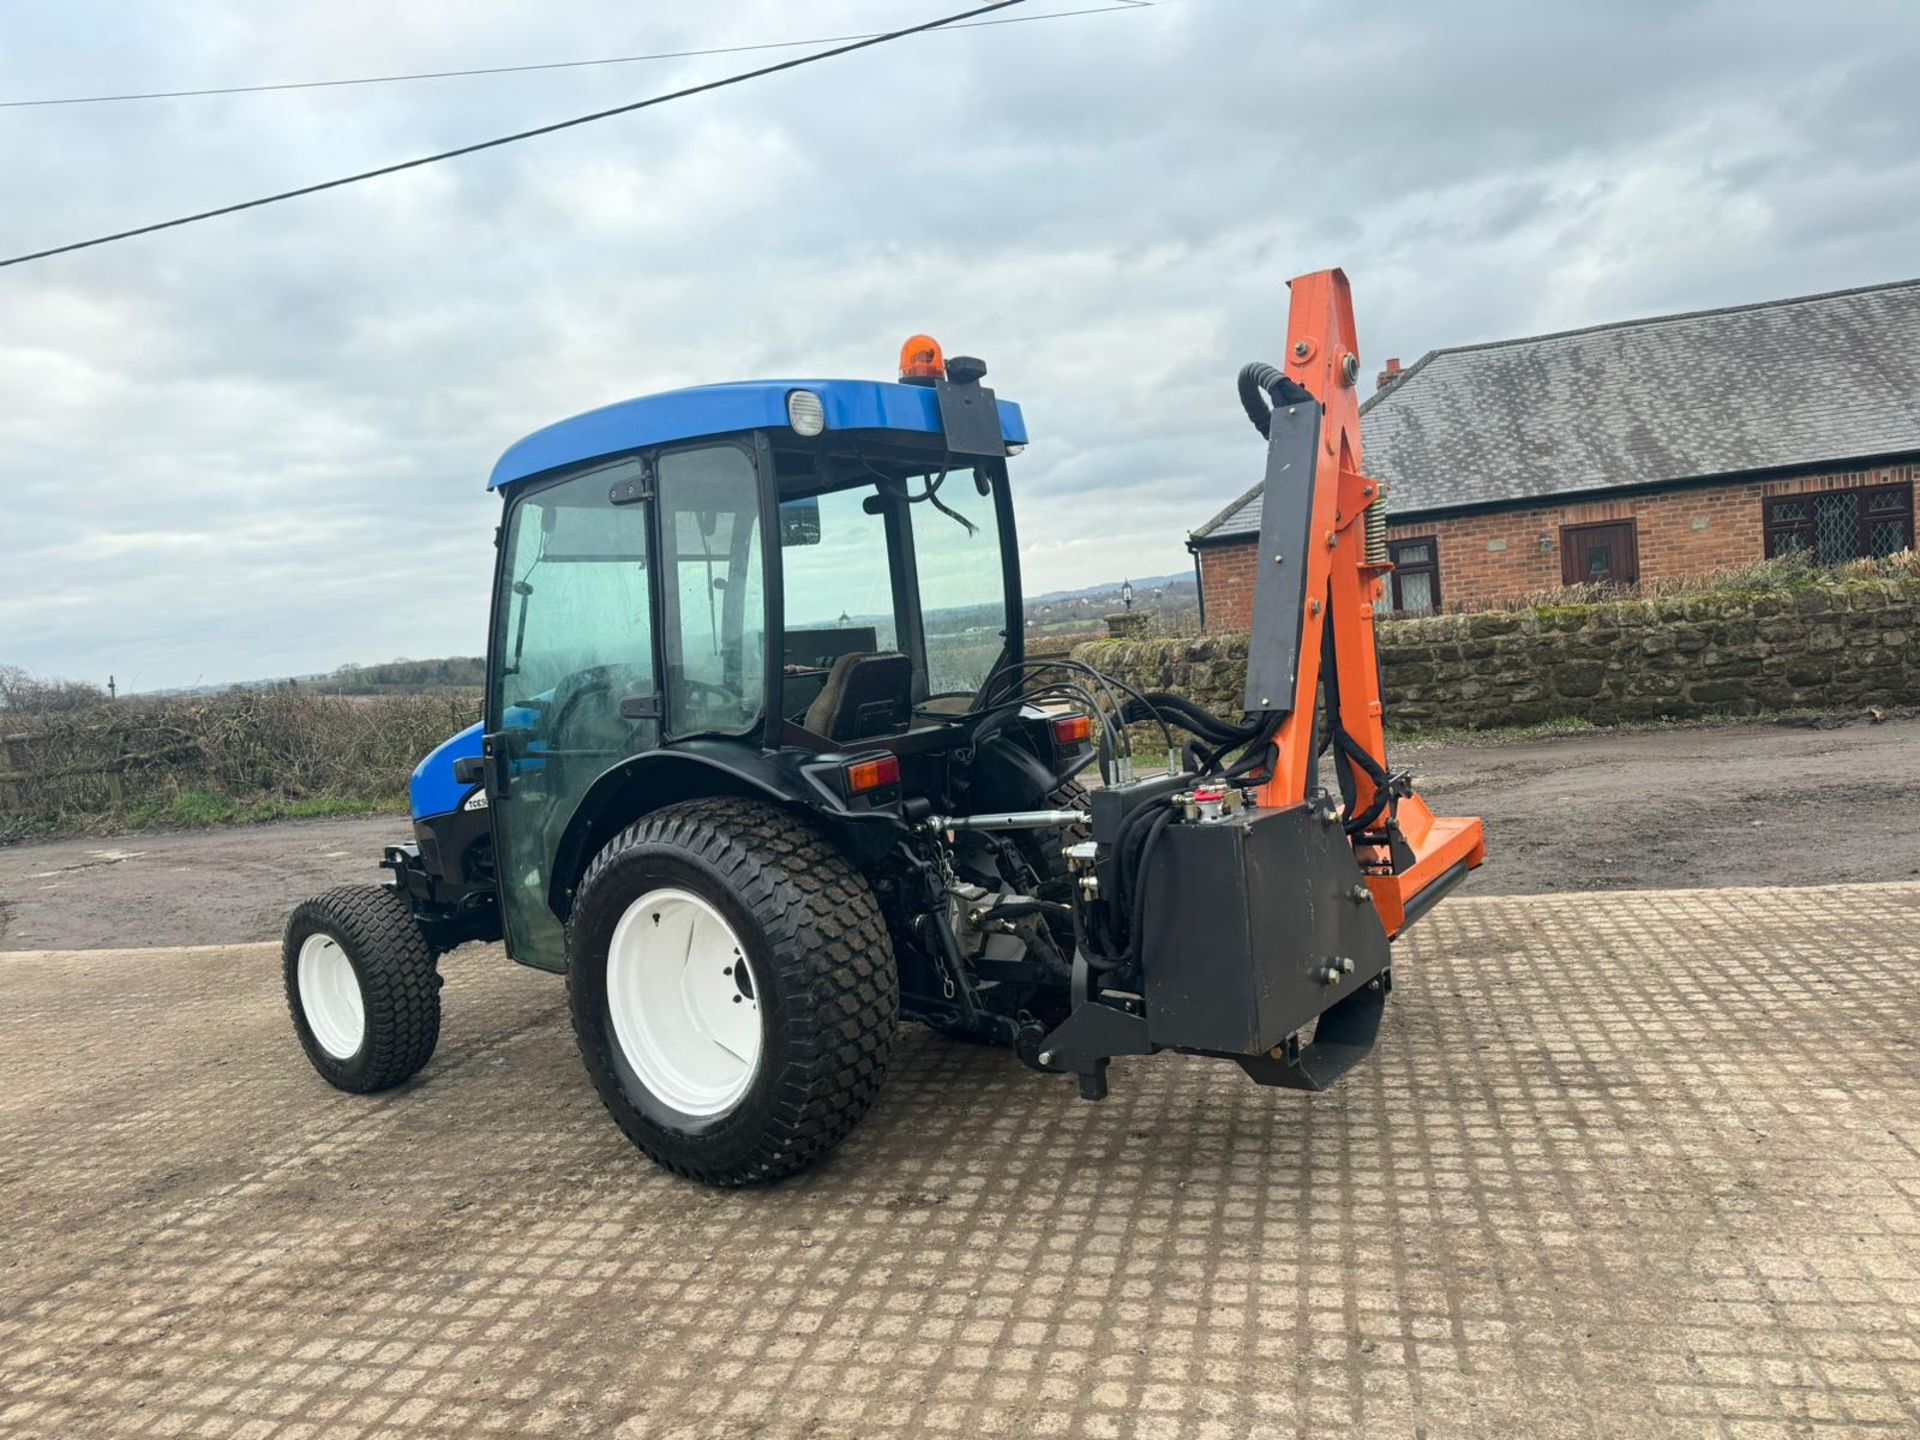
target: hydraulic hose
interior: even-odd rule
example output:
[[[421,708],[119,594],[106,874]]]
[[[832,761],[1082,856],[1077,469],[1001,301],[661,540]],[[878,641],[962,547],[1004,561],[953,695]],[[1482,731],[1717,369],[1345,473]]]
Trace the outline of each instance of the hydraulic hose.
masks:
[[[1115,873],[1122,889],[1116,899],[1123,899],[1131,888],[1135,869],[1130,858],[1133,840],[1145,821],[1149,823],[1153,816],[1163,810],[1171,811],[1171,801],[1162,798],[1137,805],[1122,818],[1115,831],[1112,846]]]
[[[1262,362],[1252,362],[1242,368],[1237,379],[1237,387],[1242,404],[1250,420],[1263,437],[1270,437],[1272,411],[1275,406],[1313,400],[1311,392],[1286,376],[1281,370]]]
[[[1081,906],[1075,905],[1072,910],[1072,924],[1076,953],[1086,957],[1090,969],[1100,973],[1113,968],[1119,963],[1117,958],[1108,957],[1098,950],[1087,933],[1087,927],[1084,922],[1085,914]]]
[[[1160,712],[1167,697],[1160,692],[1144,693],[1125,681],[1075,660],[1023,661],[997,672],[1001,676],[1053,668],[1086,675],[1104,688],[1114,713],[1123,724],[1152,722],[1159,727],[1169,751],[1175,748],[1170,728]],[[1137,713],[1131,703],[1121,701],[1114,692],[1116,688],[1142,707]],[[1009,703],[1028,697],[1015,696]]]
[[[1250,783],[1263,783],[1270,778],[1277,758],[1277,751],[1272,734],[1278,727],[1277,722],[1272,730],[1259,737],[1248,747],[1246,752],[1225,771],[1225,777],[1230,780],[1246,780]],[[1257,777],[1255,771],[1265,771]]]
[[[1140,858],[1133,877],[1129,929],[1125,959],[1128,964],[1137,964],[1141,957],[1143,944],[1146,880],[1149,865],[1161,836],[1175,818],[1175,813],[1170,806],[1151,822],[1141,849]]]
[[[1180,728],[1215,744],[1251,739],[1258,729],[1258,722],[1235,726],[1183,696],[1167,692],[1149,692],[1128,706],[1125,717],[1129,723],[1138,723],[1149,718],[1157,720],[1164,726],[1169,715]]]
[[[1114,718],[1088,689],[1070,680],[1049,681],[1036,691],[985,707],[974,713],[985,717],[978,722],[971,739],[975,747],[1011,721],[1021,705],[1034,700],[1054,697],[1069,698],[1084,706],[1099,727],[1098,752],[1102,779],[1111,780],[1110,762],[1121,750],[1126,738],[1125,731],[1114,723]]]
[[[1223,772],[1228,779],[1239,778],[1258,768],[1272,747],[1272,742],[1282,723],[1282,716],[1274,712],[1246,731],[1237,732],[1232,738],[1209,751],[1203,756],[1202,773],[1210,776],[1221,771],[1222,763],[1231,751],[1244,747],[1246,751]]]
[[[1237,386],[1241,402],[1251,422],[1264,439],[1270,435],[1272,409],[1278,401],[1278,388],[1286,380],[1282,371],[1264,362],[1252,362],[1242,367],[1237,379]]]
[[[1101,912],[1117,922],[1140,911],[1138,896],[1144,888],[1146,850],[1143,844],[1139,861],[1132,860],[1136,840],[1144,831],[1149,845],[1155,833],[1173,820],[1175,812],[1169,799],[1163,798],[1136,806],[1122,818],[1112,845],[1112,869],[1116,891],[1097,915],[1089,915],[1078,902],[1072,908],[1077,945],[1095,971],[1105,973],[1121,968],[1137,957],[1138,945],[1134,938],[1135,925],[1127,925],[1121,934],[1119,925],[1095,926],[1089,923]],[[1097,935],[1091,933],[1095,928],[1108,932]]]
[[[1389,776],[1384,767],[1354,739],[1341,722],[1338,670],[1331,626],[1323,630],[1322,655],[1325,731],[1320,731],[1316,717],[1315,758],[1330,748],[1334,750],[1335,770],[1347,816],[1343,823],[1343,832],[1350,835],[1360,833],[1373,824],[1390,803]],[[1353,813],[1357,790],[1351,773],[1356,763],[1365,771],[1374,786],[1374,793],[1364,811]]]
[[[1123,755],[1131,757],[1131,748],[1123,728],[1117,725],[1109,712],[1084,687],[1063,683],[1053,683],[1027,693],[1000,713],[1013,716],[1021,705],[1052,699],[1069,698],[1085,706],[1098,726],[1096,751],[1099,771],[1104,783],[1112,783],[1114,777],[1113,762]]]
[[[1390,775],[1335,719],[1335,742],[1349,760],[1360,765],[1374,785],[1374,793],[1366,809],[1361,813],[1346,821],[1343,828],[1347,834],[1359,833],[1375,822],[1390,801]]]

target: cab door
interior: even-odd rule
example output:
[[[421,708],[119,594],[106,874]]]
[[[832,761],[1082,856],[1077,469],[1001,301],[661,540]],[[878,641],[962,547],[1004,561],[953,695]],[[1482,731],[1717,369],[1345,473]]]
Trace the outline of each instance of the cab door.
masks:
[[[530,487],[512,499],[501,538],[488,674],[485,755],[501,911],[509,954],[523,963],[559,971],[566,966],[565,935],[549,904],[552,859],[559,841],[588,787],[611,766],[659,743],[659,686],[655,656],[651,477],[643,458],[631,457]]]

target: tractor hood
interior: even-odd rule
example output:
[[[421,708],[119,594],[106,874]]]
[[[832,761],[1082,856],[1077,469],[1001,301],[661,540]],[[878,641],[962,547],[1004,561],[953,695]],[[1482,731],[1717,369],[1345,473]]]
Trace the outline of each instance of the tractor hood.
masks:
[[[461,783],[454,778],[453,767],[458,759],[481,756],[483,725],[477,722],[443,742],[422,759],[412,773],[409,789],[410,807],[413,819],[419,820],[456,810],[480,789],[477,785]]]
[[[743,382],[693,387],[632,399],[581,414],[536,431],[509,448],[494,467],[487,486],[495,490],[556,469],[654,445],[751,430],[788,427],[788,397],[796,390],[808,390],[820,398],[827,431],[897,431],[938,435],[944,433],[939,398],[931,387],[878,381],[793,379]],[[1025,445],[1028,437],[1019,405],[1004,400],[997,401],[1002,436],[1009,445]]]

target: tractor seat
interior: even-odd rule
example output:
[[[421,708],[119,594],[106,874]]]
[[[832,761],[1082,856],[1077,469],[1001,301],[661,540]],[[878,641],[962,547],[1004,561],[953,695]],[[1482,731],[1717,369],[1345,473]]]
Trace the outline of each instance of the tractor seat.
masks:
[[[908,729],[911,706],[911,661],[900,652],[854,652],[837,657],[822,689],[806,711],[804,728],[837,744],[899,733]]]

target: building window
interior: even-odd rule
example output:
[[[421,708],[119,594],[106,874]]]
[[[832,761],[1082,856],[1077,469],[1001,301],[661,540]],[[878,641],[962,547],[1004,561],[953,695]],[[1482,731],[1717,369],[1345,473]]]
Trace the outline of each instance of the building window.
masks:
[[[1914,546],[1912,488],[1904,484],[1825,491],[1763,500],[1766,556],[1805,555],[1824,565],[1855,558],[1884,556]]]
[[[1437,554],[1437,537],[1429,537],[1389,542],[1389,557],[1395,568],[1391,577],[1393,609],[1395,613],[1420,614],[1437,612],[1441,606]]]
[[[1636,526],[1633,520],[1561,527],[1561,542],[1564,585],[1633,585],[1638,579]]]

